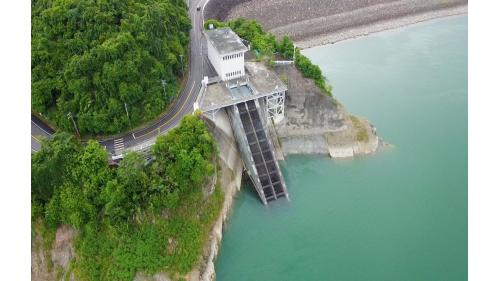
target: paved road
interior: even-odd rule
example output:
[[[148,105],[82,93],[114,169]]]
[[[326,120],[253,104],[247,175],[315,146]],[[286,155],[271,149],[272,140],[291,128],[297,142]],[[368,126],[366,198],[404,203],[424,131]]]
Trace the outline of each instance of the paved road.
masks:
[[[35,152],[39,150],[40,148],[40,142],[42,137],[46,138],[51,136],[54,132],[54,130],[45,124],[38,118],[34,115],[32,113],[31,120],[31,152]]]
[[[185,86],[174,103],[172,103],[168,111],[154,122],[146,127],[118,137],[105,140],[100,142],[111,155],[120,155],[124,149],[153,141],[159,134],[163,134],[177,125],[184,115],[192,113],[194,103],[200,90],[202,77],[208,74],[209,70],[206,55],[206,41],[203,36],[203,13],[204,5],[210,0],[189,0],[189,13],[192,23],[192,28],[190,32],[190,64],[188,78]],[[32,114],[31,121],[31,148],[32,152],[39,150],[40,146],[40,136],[49,137],[55,132],[50,127],[44,124],[36,115]],[[201,11],[197,11],[197,6],[202,7]]]

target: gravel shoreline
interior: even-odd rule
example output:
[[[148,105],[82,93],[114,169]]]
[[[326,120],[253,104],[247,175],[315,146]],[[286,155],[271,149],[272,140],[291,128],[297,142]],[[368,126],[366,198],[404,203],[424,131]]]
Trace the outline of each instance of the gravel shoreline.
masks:
[[[437,18],[463,14],[467,14],[467,0],[368,0],[234,0],[209,0],[205,12],[205,19],[214,18],[221,20],[229,20],[241,17],[255,19],[261,23],[265,29],[274,33],[279,39],[286,34],[293,39],[299,47],[306,48],[331,43],[377,32]]]
[[[398,28],[426,21],[445,17],[456,16],[467,14],[467,5],[460,6],[436,11],[431,11],[419,14],[386,20],[366,25],[343,29],[332,33],[314,36],[312,36],[303,40],[296,41],[297,46],[303,49],[322,45],[331,44],[341,41],[368,35],[374,33]]]

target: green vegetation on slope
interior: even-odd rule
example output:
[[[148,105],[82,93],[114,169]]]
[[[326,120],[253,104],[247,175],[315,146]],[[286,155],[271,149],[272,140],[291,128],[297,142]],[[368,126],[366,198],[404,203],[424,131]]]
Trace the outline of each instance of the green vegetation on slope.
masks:
[[[108,166],[106,151],[96,142],[91,140],[84,148],[71,134],[57,133],[52,140],[43,142],[41,151],[32,156],[32,221],[41,219],[48,229],[54,229],[61,224],[68,224],[80,231],[76,244],[77,258],[72,267],[79,280],[132,280],[137,272],[153,273],[163,271],[174,274],[184,274],[192,269],[198,260],[209,232],[222,207],[223,195],[219,187],[207,198],[202,191],[215,171],[214,163],[217,146],[198,116],[186,116],[178,127],[164,136],[159,137],[152,150],[154,160],[148,163],[139,153],[128,153],[117,168],[113,169]]]
[[[240,37],[250,42],[252,50],[256,53],[258,59],[270,62],[274,59],[276,55],[279,55],[286,59],[293,59],[294,53],[294,45],[292,41],[288,36],[284,36],[282,40],[278,41],[272,33],[265,32],[261,24],[254,20],[250,20],[243,18],[239,18],[235,20],[227,22],[222,22],[212,19],[206,20],[205,25],[206,30],[211,23],[216,28],[224,27],[228,26]],[[332,94],[332,88],[326,81],[319,66],[313,64],[307,57],[303,56],[297,47],[295,50],[295,58],[294,62],[298,70],[307,78],[313,79],[316,85],[331,96]]]
[[[181,62],[185,64],[191,24],[187,14],[187,9],[184,0],[118,0],[104,1],[82,0],[38,0],[31,3],[32,15],[31,51],[32,107],[35,111],[42,113],[62,130],[74,132],[73,125],[67,114],[71,114],[82,134],[102,134],[119,132],[157,116],[177,93],[177,86],[182,70]]]

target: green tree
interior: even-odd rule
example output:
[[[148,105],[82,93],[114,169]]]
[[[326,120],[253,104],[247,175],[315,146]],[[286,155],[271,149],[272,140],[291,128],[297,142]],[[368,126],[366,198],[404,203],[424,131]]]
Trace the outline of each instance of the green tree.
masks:
[[[63,185],[58,195],[59,197],[59,216],[62,223],[70,225],[79,230],[82,226],[91,221],[95,221],[97,217],[97,211],[96,207],[90,199],[86,195],[84,190],[79,186],[74,186],[68,183]]]
[[[214,169],[213,164],[211,163],[213,155],[215,151],[215,144],[205,127],[203,122],[196,116],[185,116],[181,122],[180,126],[170,132],[169,134],[159,137],[151,150],[155,156],[159,166],[164,169],[172,180],[182,191],[191,190],[195,187],[200,186],[202,180],[207,176],[213,173]]]
[[[286,58],[291,59],[293,58],[294,50],[294,45],[293,43],[288,36],[285,35],[282,40],[280,44],[278,49],[281,54]]]
[[[104,210],[104,214],[109,217],[111,222],[123,221],[127,220],[130,216],[132,210],[130,207],[130,203],[126,192],[124,186],[117,181],[117,179],[112,179],[114,180],[109,181],[103,191],[102,196],[105,203]]]
[[[177,92],[177,81],[182,73],[181,56],[186,57],[191,25],[187,13],[187,8],[184,0],[116,0],[104,1],[82,0],[63,0],[55,1],[41,0],[32,2],[32,32],[31,36],[32,66],[32,106],[35,111],[43,113],[62,130],[73,131],[72,121],[67,118],[68,112],[72,114],[82,134],[115,133],[153,118],[163,111],[168,103]],[[161,80],[167,81],[167,86],[164,92]]]
[[[32,155],[31,164],[31,176],[32,196],[34,200],[43,204],[48,202],[57,188],[62,185],[65,179],[69,177],[73,170],[77,165],[77,156],[82,150],[82,146],[72,135],[65,133],[56,133],[51,140],[43,140],[40,151]]]

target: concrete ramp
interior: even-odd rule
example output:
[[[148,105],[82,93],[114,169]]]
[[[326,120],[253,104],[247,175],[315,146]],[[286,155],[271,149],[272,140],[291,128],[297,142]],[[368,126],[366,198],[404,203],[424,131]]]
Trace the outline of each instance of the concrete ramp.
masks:
[[[264,204],[282,197],[288,198],[288,194],[284,180],[276,158],[274,148],[268,136],[268,133],[261,116],[258,102],[255,99],[250,101],[239,103],[233,106],[229,109],[234,133],[238,143],[241,155],[247,171],[254,184],[255,188]]]

